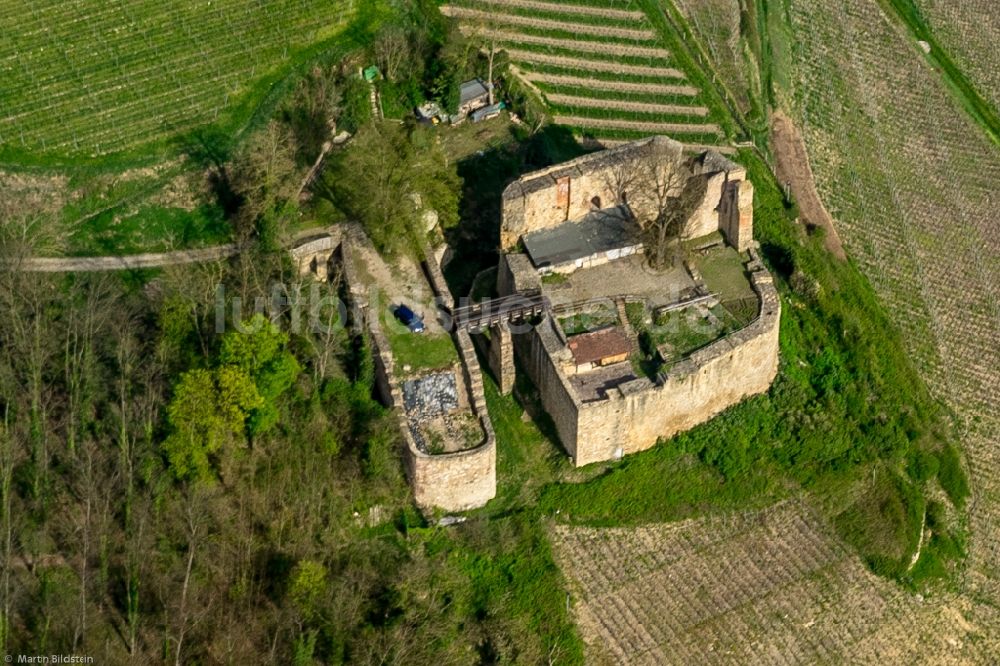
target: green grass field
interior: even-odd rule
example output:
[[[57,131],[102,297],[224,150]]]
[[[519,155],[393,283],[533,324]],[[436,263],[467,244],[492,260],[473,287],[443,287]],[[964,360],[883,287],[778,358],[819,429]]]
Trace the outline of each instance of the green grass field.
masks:
[[[108,157],[146,159],[165,153],[174,140],[195,128],[212,125],[231,136],[238,134],[291,70],[323,52],[333,50],[355,13],[355,0],[278,0],[266,3],[220,0],[201,2],[133,0],[109,4],[95,0],[43,1],[26,5],[12,0],[0,0],[0,131],[0,162],[46,164],[80,163]]]

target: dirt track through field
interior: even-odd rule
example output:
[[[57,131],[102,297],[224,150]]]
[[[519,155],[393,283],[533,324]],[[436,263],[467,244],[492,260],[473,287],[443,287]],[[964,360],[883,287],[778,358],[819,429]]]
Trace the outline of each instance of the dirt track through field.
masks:
[[[645,66],[625,64],[611,61],[595,60],[543,54],[512,48],[507,50],[512,60],[528,63],[551,65],[573,69],[584,70],[676,79],[684,79],[684,73],[674,68]]]
[[[553,117],[555,123],[579,127],[599,129],[630,130],[657,133],[702,134],[719,133],[719,126],[710,123],[700,124],[670,123],[666,122],[640,121],[612,118],[589,118],[577,116],[569,116],[557,115]]]
[[[600,108],[639,112],[684,115],[703,117],[707,116],[708,108],[699,106],[688,106],[641,102],[636,102],[625,100],[584,97],[554,93],[547,93],[546,97],[550,103],[583,108]]]
[[[477,10],[451,5],[445,5],[440,8],[444,15],[474,22],[479,21],[485,24],[503,24],[534,28],[564,31],[601,36],[613,37],[643,41],[649,41],[655,38],[655,32],[650,29],[638,29],[580,23],[547,19],[541,19],[511,14],[501,14],[494,12]]]
[[[583,87],[596,90],[602,90],[622,92],[633,92],[655,94],[667,94],[689,96],[696,96],[700,90],[692,86],[615,80],[611,81],[593,78],[565,75],[551,74],[540,72],[529,72],[524,75],[533,82],[559,85]]]
[[[846,260],[846,255],[832,218],[819,197],[806,151],[805,145],[797,129],[789,118],[778,110],[772,117],[771,145],[774,151],[776,164],[776,175],[780,183],[789,187],[799,208],[800,214],[807,224],[824,229],[825,233],[824,244],[831,253],[840,260]]]
[[[634,10],[625,10],[593,6],[556,2],[547,2],[536,0],[478,0],[477,4],[484,5],[493,5],[497,7],[509,7],[531,9],[561,13],[577,14],[623,20],[642,20],[646,17],[642,11]]]
[[[490,32],[491,37],[504,44],[515,45],[538,45],[574,51],[614,56],[659,58],[664,59],[669,58],[670,52],[662,48],[615,42],[564,39],[532,34],[503,31]],[[461,28],[462,33],[468,35],[475,35],[477,31],[474,27],[464,24]]]

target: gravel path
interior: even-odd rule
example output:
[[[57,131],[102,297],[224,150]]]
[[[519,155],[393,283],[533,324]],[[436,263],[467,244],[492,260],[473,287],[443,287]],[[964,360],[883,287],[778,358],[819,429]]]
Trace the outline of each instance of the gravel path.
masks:
[[[674,68],[633,65],[611,61],[595,60],[543,54],[512,48],[507,50],[511,60],[530,63],[551,65],[575,69],[622,74],[627,74],[677,79],[685,79],[684,73]]]
[[[495,37],[501,43],[514,45],[523,44],[539,45],[576,51],[616,56],[625,56],[659,58],[665,59],[670,57],[670,52],[662,48],[615,42],[564,39],[531,34],[502,31],[492,32],[491,37]],[[466,24],[461,27],[464,34],[473,35],[477,31],[471,26]]]
[[[532,82],[581,87],[611,91],[694,96],[698,94],[699,90],[693,86],[611,80],[607,80],[567,75],[550,74],[539,72],[526,72],[525,76]]]
[[[507,7],[531,9],[556,13],[587,15],[623,20],[645,20],[645,14],[639,10],[626,10],[558,2],[546,2],[538,0],[476,0],[477,5],[494,5],[498,7]]]
[[[701,134],[720,133],[720,128],[715,124],[692,124],[644,121],[610,118],[589,118],[576,116],[556,115],[553,119],[555,123],[583,128],[633,130],[654,133]]]
[[[662,113],[703,117],[707,116],[708,108],[700,106],[689,106],[630,101],[626,100],[595,98],[553,93],[547,93],[546,97],[550,103],[583,108],[599,108],[652,113]]]
[[[495,12],[478,10],[444,4],[441,8],[442,13],[448,16],[491,24],[503,24],[573,32],[583,34],[630,39],[640,41],[649,41],[655,38],[655,32],[651,29],[637,29],[568,22],[556,20],[535,18],[511,14],[499,14]]]

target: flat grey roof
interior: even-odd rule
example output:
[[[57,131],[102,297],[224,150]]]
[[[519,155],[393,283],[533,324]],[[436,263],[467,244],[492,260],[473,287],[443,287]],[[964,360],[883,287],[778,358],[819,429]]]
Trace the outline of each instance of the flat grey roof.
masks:
[[[640,232],[637,224],[629,219],[620,208],[614,207],[592,212],[578,221],[570,221],[556,227],[529,233],[523,236],[523,242],[528,254],[536,268],[558,265],[584,258],[600,252],[609,251],[640,243]]]
[[[460,84],[460,104],[464,104],[487,94],[488,90],[486,86],[482,80],[478,78],[466,81]]]

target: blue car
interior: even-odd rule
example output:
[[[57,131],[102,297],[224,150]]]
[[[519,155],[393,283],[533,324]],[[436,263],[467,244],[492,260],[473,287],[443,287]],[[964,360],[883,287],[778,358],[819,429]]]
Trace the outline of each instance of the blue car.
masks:
[[[397,306],[393,309],[393,313],[397,320],[408,328],[408,330],[414,333],[422,333],[425,329],[423,320],[407,306],[402,304]]]

